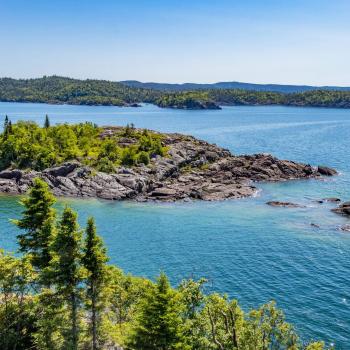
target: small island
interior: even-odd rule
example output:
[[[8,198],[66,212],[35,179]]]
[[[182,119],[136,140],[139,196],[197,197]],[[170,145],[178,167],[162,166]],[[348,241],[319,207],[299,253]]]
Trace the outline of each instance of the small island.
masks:
[[[329,167],[308,165],[286,160],[280,160],[268,154],[236,155],[225,149],[190,136],[179,134],[166,134],[144,129],[138,129],[131,125],[124,127],[100,127],[91,123],[84,123],[73,125],[64,124],[51,126],[47,117],[43,128],[32,122],[20,122],[13,124],[6,118],[3,134],[0,135],[0,193],[25,194],[37,176],[43,179],[57,196],[83,197],[92,197],[111,200],[127,200],[146,201],[157,200],[166,201],[189,200],[205,200],[209,201],[242,198],[254,195],[258,191],[254,183],[261,181],[278,181],[313,178],[333,175],[337,172]]]

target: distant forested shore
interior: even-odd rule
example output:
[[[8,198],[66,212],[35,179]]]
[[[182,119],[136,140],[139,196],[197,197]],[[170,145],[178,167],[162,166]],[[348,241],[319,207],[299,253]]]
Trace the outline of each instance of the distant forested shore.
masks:
[[[329,89],[325,89],[288,93],[268,91],[260,91],[243,89],[221,88],[196,89],[191,91],[185,90],[172,91],[131,86],[126,83],[92,79],[82,80],[56,76],[45,77],[34,79],[22,79],[0,78],[0,102],[25,102],[59,104],[87,105],[136,106],[140,103],[151,103],[163,108],[194,109],[220,109],[220,106],[244,106],[275,105],[309,107],[344,108],[350,108],[350,91]]]

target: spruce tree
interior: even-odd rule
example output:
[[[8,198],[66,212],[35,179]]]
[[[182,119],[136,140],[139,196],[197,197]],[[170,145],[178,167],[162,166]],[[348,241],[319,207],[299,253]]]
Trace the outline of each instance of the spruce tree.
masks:
[[[108,259],[106,255],[106,251],[101,238],[97,235],[95,223],[93,218],[89,218],[87,224],[83,260],[83,264],[88,274],[86,279],[87,289],[88,308],[90,312],[91,331],[92,341],[92,349],[95,350],[99,348],[99,343],[98,334],[101,316],[100,312],[102,308],[101,301],[101,295],[105,280],[106,274],[106,263]]]
[[[59,223],[55,240],[52,246],[52,258],[50,271],[52,280],[56,288],[57,294],[61,296],[62,301],[67,301],[70,313],[70,327],[65,336],[66,340],[65,349],[75,350],[78,348],[79,336],[79,310],[81,303],[81,284],[83,280],[81,261],[82,255],[81,251],[82,245],[82,234],[77,222],[77,214],[71,209],[66,207],[63,212],[62,217]]]
[[[4,132],[5,132],[8,126],[9,120],[8,116],[6,114],[4,124]]]
[[[5,140],[8,136],[9,132],[9,119],[7,115],[6,114],[3,128],[3,132],[4,138]]]
[[[171,287],[166,276],[163,272],[158,279],[156,285],[147,292],[140,306],[140,310],[132,331],[129,341],[129,345],[131,349],[144,350],[168,350],[179,349],[183,350],[188,349],[184,341],[183,330],[181,315],[183,311],[183,307],[179,302],[176,292]]]
[[[53,233],[55,218],[55,211],[52,207],[55,202],[55,199],[48,186],[43,180],[36,178],[34,181],[27,198],[23,199],[21,203],[24,205],[25,209],[22,214],[22,218],[18,220],[14,220],[14,222],[24,233],[17,236],[20,249],[20,251],[30,256],[33,267],[39,271],[45,268],[49,265],[50,257],[49,248]]]
[[[45,128],[49,128],[50,126],[50,121],[48,116],[46,113],[44,125]]]

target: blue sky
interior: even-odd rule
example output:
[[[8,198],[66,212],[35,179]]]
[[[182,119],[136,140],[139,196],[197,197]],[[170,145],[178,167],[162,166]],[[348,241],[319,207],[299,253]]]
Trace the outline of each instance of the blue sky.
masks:
[[[196,0],[0,0],[0,76],[23,77],[36,77],[55,74],[80,78],[98,78],[112,80],[134,79],[144,81],[173,82],[197,82],[240,81],[262,83],[279,83],[350,86],[350,0],[344,0]]]

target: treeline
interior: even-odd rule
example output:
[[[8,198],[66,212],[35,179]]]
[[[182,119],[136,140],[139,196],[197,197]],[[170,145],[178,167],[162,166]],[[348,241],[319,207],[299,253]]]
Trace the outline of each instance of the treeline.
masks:
[[[149,165],[150,159],[158,155],[164,156],[168,150],[162,144],[163,135],[146,130],[136,129],[133,124],[118,128],[108,128],[109,133],[96,125],[88,122],[73,125],[65,124],[50,126],[49,116],[46,116],[43,128],[33,122],[21,121],[13,125],[6,115],[3,132],[0,136],[0,171],[11,167],[19,169],[31,169],[39,171],[69,161],[76,160],[97,170],[109,173],[119,166],[133,166],[139,164]]]
[[[205,293],[205,280],[184,279],[177,288],[172,288],[165,274],[161,273],[155,282],[125,274],[115,266],[109,265],[105,247],[97,232],[93,217],[88,219],[85,230],[79,227],[76,213],[67,206],[59,216],[54,208],[55,199],[49,190],[47,184],[37,178],[28,195],[22,202],[24,208],[21,218],[12,221],[21,231],[18,242],[21,258],[0,252],[0,348],[4,350],[40,349],[44,350],[111,349],[148,350],[253,350],[296,349],[319,350],[324,349],[323,342],[311,342],[303,345],[292,326],[285,322],[283,314],[272,302],[248,313],[243,312],[236,301],[222,295]]]
[[[55,76],[51,76],[35,79],[18,79],[4,78],[0,79],[0,101],[15,102],[63,103],[81,105],[108,105],[123,106],[139,102],[152,102],[159,94],[152,90],[129,87],[120,83],[101,80],[81,80]]]
[[[204,89],[189,91],[166,92],[155,89],[147,89],[130,86],[126,84],[101,80],[81,80],[55,76],[33,79],[22,79],[0,78],[0,101],[19,102],[62,103],[89,105],[107,105],[126,106],[143,102],[152,103],[164,108],[197,109],[219,109],[221,105],[275,105],[298,106],[343,108],[350,108],[350,91],[324,90],[315,90],[298,93],[286,93],[237,89]]]
[[[239,106],[277,105],[294,106],[317,107],[350,108],[350,91],[336,91],[318,90],[299,93],[288,93],[288,94],[273,92],[241,90],[235,89],[214,89],[204,91],[184,92],[170,93],[164,94],[154,102],[159,106],[163,107],[192,109],[188,106],[194,105],[194,109],[199,109],[209,106],[207,109],[215,109],[215,107],[226,105]]]

